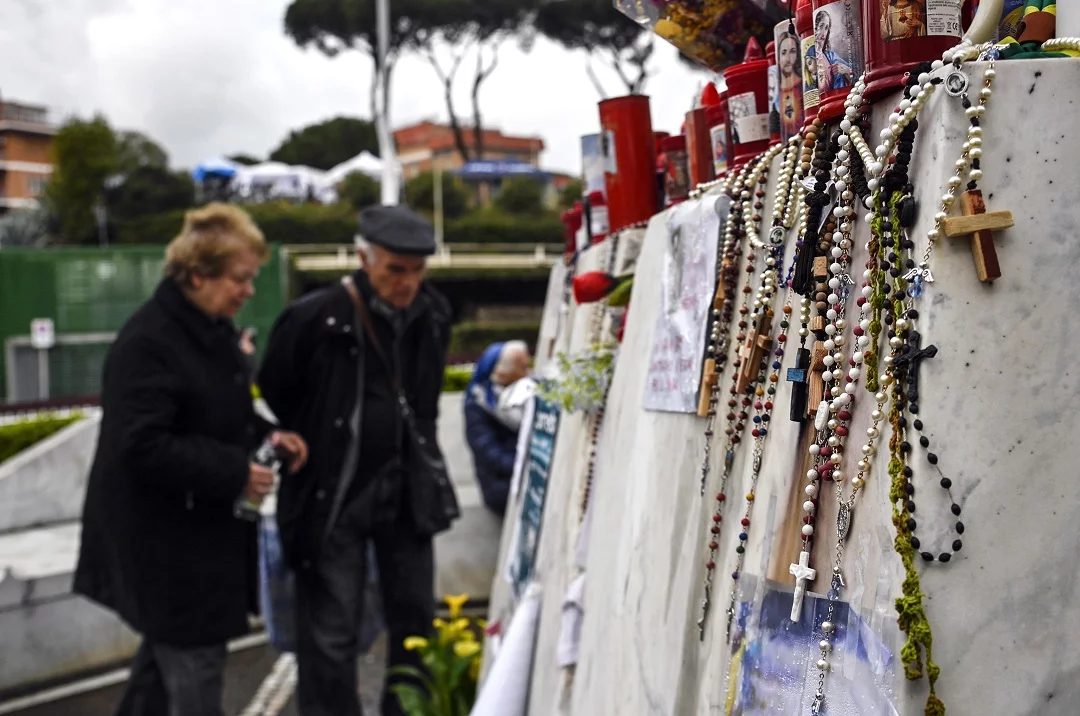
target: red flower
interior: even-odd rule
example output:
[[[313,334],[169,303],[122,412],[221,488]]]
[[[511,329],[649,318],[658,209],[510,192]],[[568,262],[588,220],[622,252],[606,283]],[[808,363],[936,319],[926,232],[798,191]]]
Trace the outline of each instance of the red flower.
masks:
[[[626,324],[628,313],[628,308],[624,311],[617,334],[617,341],[621,344],[623,340]]]
[[[604,299],[614,289],[617,284],[616,278],[603,272],[593,271],[577,276],[573,279],[573,291],[575,300],[579,304],[592,303]]]

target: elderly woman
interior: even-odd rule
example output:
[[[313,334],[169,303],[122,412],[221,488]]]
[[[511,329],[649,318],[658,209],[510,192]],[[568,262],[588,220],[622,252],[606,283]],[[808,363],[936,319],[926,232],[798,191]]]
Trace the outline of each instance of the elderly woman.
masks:
[[[215,203],[188,213],[181,233],[166,249],[164,276],[152,297],[122,327],[105,360],[101,398],[103,417],[84,508],[82,542],[74,590],[118,613],[143,639],[132,666],[130,681],[117,713],[121,716],[220,716],[227,640],[248,632],[248,614],[255,612],[255,530],[252,522],[238,519],[235,506],[239,500],[258,502],[273,488],[274,476],[268,468],[252,463],[250,457],[269,427],[254,414],[247,366],[232,319],[254,293],[253,282],[269,252],[261,233],[244,211]],[[306,460],[306,446],[296,434],[274,433],[272,438],[296,470]]]
[[[515,463],[518,427],[521,419],[520,413],[499,400],[508,387],[527,376],[530,358],[528,348],[522,340],[489,345],[478,361],[465,395],[466,437],[473,456],[475,471],[486,506],[499,515],[504,515]]]

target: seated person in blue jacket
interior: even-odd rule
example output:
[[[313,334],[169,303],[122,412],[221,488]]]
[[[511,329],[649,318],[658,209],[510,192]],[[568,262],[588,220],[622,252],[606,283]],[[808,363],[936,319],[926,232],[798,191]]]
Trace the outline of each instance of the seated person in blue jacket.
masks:
[[[530,359],[527,345],[521,341],[510,341],[505,343],[495,343],[488,347],[477,362],[473,376],[466,390],[465,403],[466,437],[473,456],[476,477],[480,485],[485,505],[500,516],[505,512],[515,462],[518,428],[522,416],[499,406],[499,397],[507,388],[528,375]]]

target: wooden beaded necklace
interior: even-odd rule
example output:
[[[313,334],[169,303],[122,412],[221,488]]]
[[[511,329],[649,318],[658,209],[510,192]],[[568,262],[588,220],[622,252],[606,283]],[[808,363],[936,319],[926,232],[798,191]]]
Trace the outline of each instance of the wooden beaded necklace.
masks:
[[[726,434],[727,439],[720,481],[710,526],[709,553],[705,566],[704,593],[698,625],[700,638],[704,640],[705,628],[711,603],[711,591],[722,524],[726,485],[733,466],[736,447],[740,444],[748,416],[747,409],[752,403],[746,392],[753,389],[756,380],[742,378],[742,356],[737,356],[732,363],[732,378],[729,393]],[[736,184],[735,189],[743,207],[753,199],[752,211],[744,211],[742,232],[748,239],[750,250],[746,257],[747,284],[742,287],[743,297],[739,310],[738,334],[735,339],[741,344],[746,340],[749,324],[751,287],[749,278],[755,271],[757,252],[766,247],[758,237],[765,186],[768,180],[768,172],[772,161],[784,147],[778,144],[751,162],[752,168],[745,180]],[[703,482],[709,470],[703,465]],[[706,462],[710,460],[710,452],[707,443]],[[711,436],[711,428],[707,428],[707,441]],[[715,411],[716,404],[710,408]]]

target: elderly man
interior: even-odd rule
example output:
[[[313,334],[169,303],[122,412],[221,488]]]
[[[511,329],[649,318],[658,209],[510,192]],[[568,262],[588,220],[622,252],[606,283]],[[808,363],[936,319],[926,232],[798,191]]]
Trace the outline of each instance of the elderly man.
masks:
[[[301,716],[359,716],[356,663],[368,541],[374,544],[389,635],[389,666],[418,665],[403,646],[404,637],[429,633],[434,615],[433,535],[448,528],[459,512],[434,434],[450,331],[448,302],[424,280],[426,258],[436,249],[431,225],[404,207],[374,206],[360,213],[358,251],[362,268],[342,282],[299,299],[285,310],[272,331],[259,377],[261,392],[283,426],[300,433],[311,446],[308,466],[281,482],[278,505],[278,522],[286,561],[296,572],[297,597],[298,697]],[[382,714],[402,714],[395,697],[384,691]]]

